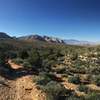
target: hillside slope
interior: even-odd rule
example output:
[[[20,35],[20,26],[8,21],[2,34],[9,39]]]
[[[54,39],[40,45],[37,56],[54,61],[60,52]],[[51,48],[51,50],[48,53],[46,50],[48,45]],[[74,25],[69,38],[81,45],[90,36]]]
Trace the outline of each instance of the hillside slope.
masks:
[[[4,79],[6,78],[0,77],[0,100],[46,100],[45,94],[40,90],[38,90],[36,85],[32,82],[32,76],[30,75],[26,75],[28,76],[25,76],[18,78],[14,80]],[[17,66],[18,67],[18,69],[22,67],[19,66],[17,64],[15,69],[15,64],[14,64],[10,62],[10,64],[12,68],[17,70]]]
[[[5,33],[4,32],[0,32],[0,38],[11,39],[11,37]]]

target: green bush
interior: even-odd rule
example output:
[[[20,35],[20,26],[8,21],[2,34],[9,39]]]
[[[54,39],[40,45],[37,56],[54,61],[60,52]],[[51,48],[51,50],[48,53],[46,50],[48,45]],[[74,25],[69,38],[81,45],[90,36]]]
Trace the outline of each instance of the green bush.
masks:
[[[47,83],[51,81],[51,79],[47,73],[43,72],[42,72],[38,75],[40,76],[33,77],[33,81],[37,83],[37,85],[41,86],[41,85],[45,86]]]
[[[100,66],[95,66],[89,69],[90,74],[99,75],[100,73]]]
[[[14,59],[11,61],[17,64],[23,64],[23,60],[20,58],[15,58],[17,59]]]
[[[20,51],[18,53],[18,57],[22,59],[27,59],[29,56],[28,52],[25,50]]]
[[[13,59],[17,57],[17,53],[13,51],[8,51],[10,52],[6,52],[6,57],[10,58],[8,59]]]
[[[47,92],[47,100],[57,100],[61,95],[65,95],[67,91],[62,85],[54,81],[50,81],[47,85],[40,87],[46,94]]]
[[[41,79],[37,81],[37,84],[40,85],[45,85],[49,82],[51,81],[50,77],[49,77],[45,74],[40,75]]]
[[[24,61],[22,65],[24,66],[22,67],[28,68],[32,67],[30,63],[26,61]]]
[[[42,63],[42,69],[48,72],[52,70],[52,66],[56,64],[57,63],[53,60],[44,59],[46,60],[44,60],[43,58]]]
[[[6,61],[5,63],[5,54],[2,52],[0,52],[0,66],[1,66],[5,65]]]
[[[0,66],[6,65],[5,64],[5,60],[1,59],[0,60]]]
[[[94,78],[97,78],[95,80],[95,84],[98,86],[100,86],[100,75]]]
[[[29,54],[28,62],[33,66],[33,65],[36,66],[40,67],[41,65],[41,61],[40,56],[38,51],[33,49],[33,50],[30,51]]]
[[[79,97],[75,96],[69,96],[71,97],[66,97],[66,99],[64,100],[85,100],[83,96]]]
[[[78,53],[73,53],[71,57],[72,60],[77,60],[78,58]]]
[[[85,97],[85,100],[100,100],[100,94],[94,93],[93,93],[89,94],[89,95]]]
[[[70,83],[79,84],[80,84],[80,79],[79,75],[74,75],[76,76],[70,77],[69,76],[68,80]]]
[[[82,92],[88,93],[89,92],[89,88],[85,85],[80,85],[78,88],[79,91]]]

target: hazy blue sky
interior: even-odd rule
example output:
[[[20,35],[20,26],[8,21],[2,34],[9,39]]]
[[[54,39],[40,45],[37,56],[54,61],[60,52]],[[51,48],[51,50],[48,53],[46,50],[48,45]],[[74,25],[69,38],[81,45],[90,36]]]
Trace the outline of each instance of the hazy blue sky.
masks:
[[[0,0],[0,31],[6,32],[14,36],[14,35],[18,36],[31,34],[34,33],[38,33],[42,35],[46,35],[64,38],[68,38],[82,40],[96,41],[100,41],[100,0]]]

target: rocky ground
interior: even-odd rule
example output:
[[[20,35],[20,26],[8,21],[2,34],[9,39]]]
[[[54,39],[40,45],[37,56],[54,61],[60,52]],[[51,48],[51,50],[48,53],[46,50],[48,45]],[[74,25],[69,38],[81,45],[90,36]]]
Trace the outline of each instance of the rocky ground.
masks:
[[[14,80],[9,80],[4,78],[0,76],[0,100],[46,100],[46,96],[45,95],[41,90],[37,89],[37,87],[32,81],[32,76],[30,75],[25,75],[27,76],[23,76]],[[12,68],[14,69],[21,68],[21,66],[16,65],[10,62],[9,62]]]
[[[33,83],[32,76],[34,75],[28,74],[24,75],[23,73],[21,77],[21,75],[17,76],[19,77],[11,76],[16,78],[11,80],[0,76],[0,100],[46,100],[46,94],[39,89],[35,83]],[[63,85],[66,89],[75,91],[76,95],[80,96],[84,96],[87,95],[83,92],[81,92],[77,91],[77,87],[80,85],[74,85],[76,84],[69,83],[67,79],[64,80],[66,81],[64,81],[60,84],[64,84]],[[92,90],[97,92],[100,93],[100,87],[97,86],[93,84],[88,84],[87,86]],[[10,60],[9,63],[12,69],[17,70],[22,68],[22,66],[17,65],[13,63]],[[17,74],[21,74],[21,72],[24,73],[24,70],[19,73],[17,71]],[[84,75],[82,74],[81,76],[83,77]]]

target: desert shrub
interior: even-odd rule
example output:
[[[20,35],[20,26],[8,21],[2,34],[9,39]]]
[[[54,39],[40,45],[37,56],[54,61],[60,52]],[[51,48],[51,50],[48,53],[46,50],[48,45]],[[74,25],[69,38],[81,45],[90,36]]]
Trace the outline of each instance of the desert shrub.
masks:
[[[76,73],[85,74],[86,72],[86,68],[82,66],[78,67],[76,67],[72,69],[71,70],[72,73]]]
[[[48,57],[49,60],[56,60],[57,59],[57,55],[55,54],[50,54]]]
[[[6,62],[5,61],[5,54],[2,52],[0,52],[0,66],[4,66]]]
[[[79,84],[80,84],[80,79],[79,75],[74,75],[76,76],[69,77],[68,80],[70,83]]]
[[[45,85],[52,80],[47,76],[45,74],[41,76],[40,75],[41,79],[37,81],[37,84],[40,85]]]
[[[15,58],[17,59],[14,59],[11,61],[17,64],[23,64],[23,60],[20,58]]]
[[[53,49],[49,48],[45,48],[47,49],[43,49],[40,54],[42,55],[40,56],[44,59],[47,59],[52,53],[53,55]]]
[[[24,61],[22,65],[24,66],[22,67],[28,68],[32,67],[30,63],[26,61]]]
[[[68,78],[68,74],[62,74],[63,79],[64,78]]]
[[[84,97],[83,96],[79,97],[73,95],[73,96],[68,97],[67,96],[65,100],[84,100]]]
[[[41,61],[39,53],[37,50],[34,49],[29,52],[29,56],[28,61],[31,65],[38,66],[40,67],[41,65]]]
[[[46,84],[52,80],[48,74],[44,72],[42,72],[39,74],[40,75],[35,77],[34,76],[33,81],[37,83],[36,84],[40,86],[41,85],[45,86]]]
[[[100,75],[96,77],[95,78],[95,84],[98,86],[100,86]]]
[[[89,94],[89,95],[85,97],[85,100],[100,100],[100,94],[94,93],[93,93]]]
[[[13,51],[9,51],[7,52],[6,53],[6,58],[13,59],[17,57],[17,53]]]
[[[82,67],[82,68],[87,66],[87,63],[84,61],[79,60],[81,59],[77,59],[74,63],[75,68],[77,68],[77,69]]]
[[[53,69],[52,67],[52,70],[60,74],[66,73],[66,66],[62,66],[60,65],[55,67],[55,65]]]
[[[67,91],[62,85],[54,81],[50,81],[47,85],[40,87],[46,94],[47,92],[47,100],[58,100],[58,99],[61,95],[65,95]]]
[[[45,85],[49,83],[51,81],[56,81],[57,82],[62,81],[60,79],[56,77],[53,73],[49,73],[41,72],[38,77],[36,81],[37,84],[40,85]]]
[[[86,85],[79,85],[78,88],[79,91],[82,92],[88,93],[89,89]]]
[[[52,74],[46,73],[40,73],[40,75],[39,76],[35,76],[33,77],[33,81],[36,82],[36,83],[39,88],[40,89],[44,91],[46,94],[47,92],[47,100],[58,100],[58,98],[66,98],[64,97],[65,95],[63,94],[68,93],[66,94],[70,95],[71,91],[66,91],[66,89],[60,84],[54,80],[54,76]]]
[[[100,67],[98,66],[96,66],[92,68],[91,67],[90,72],[91,74],[98,75],[100,74]]]
[[[28,52],[25,50],[20,51],[18,53],[18,57],[22,59],[27,59],[29,56]]]
[[[56,64],[56,61],[52,60],[44,59],[42,61],[42,68],[46,71],[51,71],[52,67],[52,66]]]
[[[5,60],[1,59],[0,60],[0,66],[4,65],[5,64]]]
[[[86,75],[84,80],[88,82],[88,84],[94,83],[93,79],[93,75],[89,74],[87,75]]]
[[[71,57],[72,60],[77,60],[78,58],[78,53],[73,53]]]

